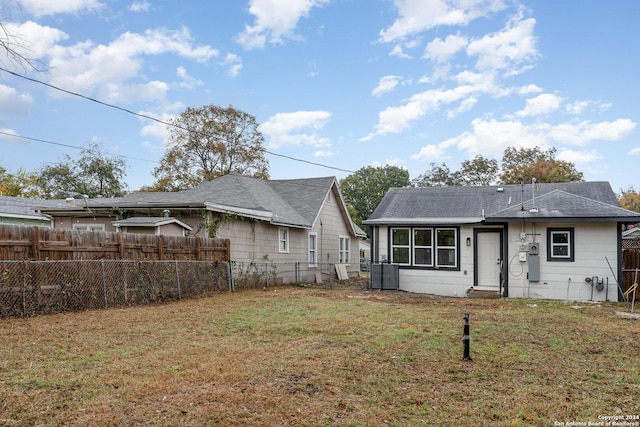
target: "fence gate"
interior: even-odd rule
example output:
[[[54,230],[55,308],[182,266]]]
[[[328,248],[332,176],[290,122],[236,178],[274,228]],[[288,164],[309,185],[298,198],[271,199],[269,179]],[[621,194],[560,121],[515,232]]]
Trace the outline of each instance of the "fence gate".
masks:
[[[375,290],[399,290],[399,269],[397,264],[371,264],[371,288]]]

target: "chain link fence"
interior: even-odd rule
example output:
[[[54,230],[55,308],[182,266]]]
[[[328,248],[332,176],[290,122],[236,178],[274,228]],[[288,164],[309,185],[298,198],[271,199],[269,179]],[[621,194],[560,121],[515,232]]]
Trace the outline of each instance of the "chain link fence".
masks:
[[[0,261],[0,318],[15,317],[23,317],[45,314],[161,302],[186,298],[231,289],[230,270],[228,262],[176,261],[85,260],[87,261]]]

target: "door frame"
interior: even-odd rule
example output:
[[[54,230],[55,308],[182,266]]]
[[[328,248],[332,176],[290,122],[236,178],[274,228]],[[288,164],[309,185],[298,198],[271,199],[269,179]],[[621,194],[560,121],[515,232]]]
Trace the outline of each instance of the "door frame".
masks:
[[[500,244],[499,252],[501,255],[501,264],[499,276],[499,291],[501,296],[508,297],[508,275],[506,274],[507,270],[507,249],[505,239],[506,228],[503,226],[500,227],[488,228],[473,228],[473,239],[474,243],[473,248],[474,280],[474,286],[478,286],[478,234],[483,233],[499,233],[499,246]]]

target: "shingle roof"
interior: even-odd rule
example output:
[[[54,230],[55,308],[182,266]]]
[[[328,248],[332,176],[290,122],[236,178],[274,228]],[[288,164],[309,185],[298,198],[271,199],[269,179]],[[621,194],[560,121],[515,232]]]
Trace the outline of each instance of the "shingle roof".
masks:
[[[192,227],[173,217],[133,217],[125,219],[114,221],[111,223],[116,226],[139,227],[155,227],[159,226],[173,223],[177,224],[185,229],[192,230]]]
[[[437,222],[446,223],[467,223],[504,221],[524,218],[528,220],[543,219],[552,219],[563,220],[574,219],[636,221],[640,218],[640,214],[620,208],[614,193],[608,182],[575,182],[563,183],[538,184],[535,188],[531,184],[521,185],[463,187],[396,188],[390,189],[370,218],[364,224],[421,223]],[[535,206],[538,212],[529,212]]]
[[[58,203],[58,201],[34,199],[20,197],[0,196],[0,215],[4,214],[14,216],[28,218],[48,218],[47,216],[40,213],[39,210],[44,206],[52,206]]]

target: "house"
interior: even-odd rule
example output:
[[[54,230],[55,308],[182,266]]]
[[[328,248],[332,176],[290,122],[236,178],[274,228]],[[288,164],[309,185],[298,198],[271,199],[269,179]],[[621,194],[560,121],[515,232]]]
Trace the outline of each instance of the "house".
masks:
[[[616,277],[621,277],[621,229],[624,224],[639,222],[640,214],[619,207],[615,194],[607,182],[575,182],[567,183],[464,187],[398,188],[390,189],[373,214],[363,223],[372,227],[372,262],[398,265],[398,288],[405,291],[464,297],[481,293],[506,297],[539,298],[565,300],[618,300],[619,292]]]
[[[125,219],[114,221],[112,223],[118,231],[142,234],[167,235],[185,236],[194,229],[176,218],[170,217],[167,215],[160,217],[132,217]]]
[[[366,234],[352,222],[334,177],[282,180],[262,180],[236,174],[230,174],[202,183],[195,188],[178,192],[133,192],[121,198],[78,200],[46,209],[46,213],[52,216],[56,228],[92,227],[93,230],[114,231],[118,228],[129,232],[150,231],[169,216],[175,220],[172,224],[181,226],[186,234],[231,239],[231,259],[236,263],[248,266],[265,265],[277,270],[276,277],[284,282],[301,281],[312,281],[319,277],[327,278],[334,264],[344,264],[350,277],[357,275],[359,270],[358,240]]]
[[[41,206],[52,203],[48,201],[18,197],[4,196],[0,196],[0,224],[23,226],[37,226],[49,228],[52,227],[52,222],[50,217],[40,211]]]

